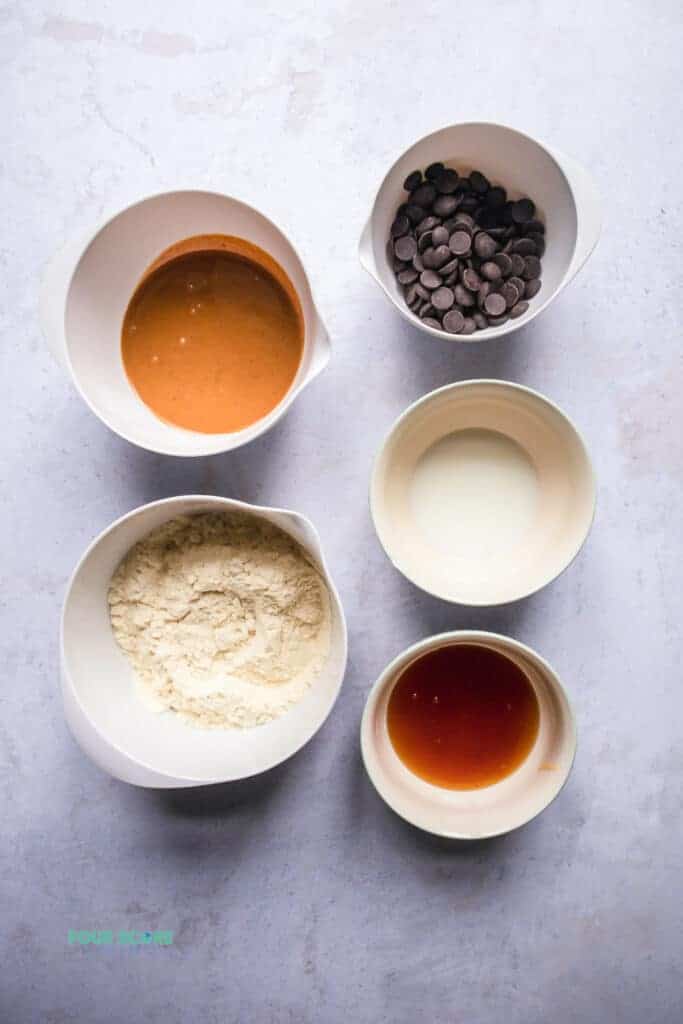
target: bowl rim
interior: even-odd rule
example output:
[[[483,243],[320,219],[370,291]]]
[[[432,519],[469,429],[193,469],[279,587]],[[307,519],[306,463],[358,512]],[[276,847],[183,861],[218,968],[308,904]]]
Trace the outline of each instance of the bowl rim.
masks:
[[[64,339],[63,356],[68,375],[81,398],[93,414],[113,433],[139,448],[159,454],[183,458],[194,458],[227,453],[250,443],[268,431],[284,416],[303,389],[310,384],[326,364],[327,360],[315,370],[312,359],[308,369],[298,382],[293,381],[288,391],[274,408],[259,420],[240,431],[217,434],[194,431],[172,424],[165,424],[178,433],[206,439],[206,443],[200,452],[180,451],[169,445],[151,445],[132,438],[126,428],[120,429],[112,424],[109,418],[96,407],[82,386],[73,366],[67,332],[66,319],[69,301],[76,274],[90,248],[101,234],[121,216],[151,201],[189,195],[213,197],[240,206],[264,220],[289,245],[301,268],[309,292],[312,309],[318,324],[322,322],[313,291],[310,277],[300,253],[285,231],[269,216],[253,205],[231,194],[208,188],[177,187],[156,191],[134,199],[102,218],[84,237],[79,243],[78,255],[69,272],[65,287],[61,323]],[[315,332],[311,330],[308,342],[312,355],[316,348]],[[302,352],[302,362],[307,343],[307,333],[305,330]],[[253,431],[249,437],[237,440],[241,435]]]
[[[585,439],[572,420],[557,404],[538,391],[525,385],[505,380],[492,378],[473,378],[447,384],[428,392],[410,404],[394,421],[385,435],[374,459],[371,473],[369,493],[370,513],[377,538],[391,563],[406,579],[423,592],[451,604],[475,608],[500,607],[531,596],[560,577],[576,559],[589,535],[595,518],[597,501],[597,485],[595,472]],[[537,401],[549,407],[566,422],[578,441],[584,459],[591,491],[591,510],[585,531],[569,558],[559,570],[550,574],[539,583],[513,597],[508,597],[504,600],[484,601],[461,600],[441,591],[431,589],[418,581],[398,563],[387,547],[378,523],[377,494],[379,487],[380,463],[390,442],[400,426],[410,418],[419,407],[447,392],[459,392],[468,388],[483,385],[493,385],[502,389],[527,394]]]
[[[256,505],[237,499],[205,494],[183,494],[155,500],[136,507],[119,517],[98,533],[82,553],[67,582],[62,603],[59,627],[59,649],[61,684],[62,691],[67,688],[79,711],[103,746],[114,751],[122,758],[145,772],[174,781],[177,786],[199,786],[231,782],[259,775],[290,759],[304,747],[322,727],[336,704],[344,681],[348,660],[348,630],[343,606],[326,560],[318,531],[309,519],[301,513],[280,507]],[[341,631],[341,666],[338,680],[324,715],[306,732],[303,739],[285,757],[275,757],[257,771],[245,774],[211,777],[200,777],[188,775],[177,775],[158,768],[132,755],[104,734],[84,706],[70,673],[65,648],[65,624],[66,612],[73,587],[83,566],[98,544],[127,521],[152,508],[179,504],[188,501],[200,501],[232,508],[238,508],[257,515],[262,512],[279,514],[299,520],[310,530],[317,544],[316,554],[321,573],[328,587]],[[309,546],[293,538],[310,555]]]
[[[430,327],[413,314],[411,310],[392,295],[380,277],[379,272],[373,273],[360,258],[361,265],[373,279],[405,321],[436,339],[448,343],[476,344],[501,338],[530,324],[557,297],[570,281],[569,273],[576,251],[578,236],[579,207],[573,187],[554,150],[534,136],[502,122],[474,120],[447,124],[433,130],[418,139],[402,151],[391,164],[376,190],[366,225],[372,236],[378,199],[390,175],[400,160],[416,147],[443,132],[463,128],[484,128],[503,129],[517,135],[538,147],[552,161],[565,183],[574,206],[577,227],[567,269],[553,292],[525,319],[511,320],[497,328],[488,328],[470,335],[456,335]],[[360,250],[363,239],[361,235]]]
[[[507,635],[489,631],[464,629],[447,631],[426,637],[407,647],[392,659],[381,672],[370,689],[364,706],[360,728],[361,755],[367,775],[379,796],[394,813],[408,823],[426,833],[453,840],[474,841],[487,839],[508,834],[526,825],[545,811],[558,797],[566,785],[574,765],[577,749],[577,729],[574,709],[558,674],[548,661],[533,648]],[[429,826],[398,809],[381,786],[373,769],[368,763],[368,750],[375,749],[371,719],[381,694],[396,676],[397,672],[421,653],[457,642],[472,642],[487,646],[491,640],[529,658],[543,669],[544,676],[563,700],[563,726],[571,741],[571,755],[565,773],[553,795],[535,811],[511,827],[472,834]]]

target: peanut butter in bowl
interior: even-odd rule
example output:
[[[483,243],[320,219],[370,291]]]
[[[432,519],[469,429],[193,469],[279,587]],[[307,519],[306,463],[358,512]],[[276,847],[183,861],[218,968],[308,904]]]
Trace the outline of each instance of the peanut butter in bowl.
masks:
[[[198,433],[228,433],[243,430],[269,414],[283,399],[294,383],[303,353],[304,321],[298,296],[285,272],[264,250],[242,239],[221,235],[204,235],[187,239],[166,250],[145,273],[128,305],[122,328],[122,358],[129,381],[141,399],[163,421]]]

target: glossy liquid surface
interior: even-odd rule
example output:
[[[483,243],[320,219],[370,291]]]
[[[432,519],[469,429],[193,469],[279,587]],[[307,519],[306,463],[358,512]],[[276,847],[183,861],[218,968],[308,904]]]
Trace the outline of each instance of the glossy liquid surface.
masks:
[[[409,770],[427,782],[449,789],[478,789],[498,782],[519,768],[533,747],[539,728],[539,704],[533,688],[523,671],[509,659],[494,651],[474,644],[458,644],[427,652],[408,666],[399,678],[390,696],[387,711],[388,732],[396,753]]]
[[[122,355],[126,373],[142,400],[163,420],[186,429],[206,433],[234,432],[246,428],[271,412],[287,393],[296,376],[303,350],[303,319],[296,294],[283,271],[266,253],[245,241],[224,236],[206,236],[180,243],[157,260],[140,283],[127,309],[122,330]]]
[[[507,436],[494,430],[466,429],[445,436],[428,448],[417,462],[411,484],[411,509],[419,533],[444,564],[452,565],[457,573],[479,578],[485,573],[495,573],[501,559],[516,545],[522,545],[536,521],[539,497],[537,473],[527,452]]]

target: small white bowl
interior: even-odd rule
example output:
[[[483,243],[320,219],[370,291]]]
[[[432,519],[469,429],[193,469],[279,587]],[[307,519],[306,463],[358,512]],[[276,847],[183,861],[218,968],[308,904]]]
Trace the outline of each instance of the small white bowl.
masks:
[[[576,750],[576,730],[573,714],[565,692],[554,670],[533,650],[510,638],[492,633],[475,631],[453,631],[428,638],[407,649],[389,664],[372,687],[366,703],[361,725],[361,750],[366,770],[379,795],[402,818],[425,831],[448,838],[473,840],[487,838],[506,833],[525,824],[545,809],[560,792],[571,770]],[[394,751],[387,728],[387,706],[394,685],[404,669],[425,652],[449,645],[465,643],[484,646],[504,655],[519,666],[532,684],[539,703],[540,716],[538,737],[528,756],[516,771],[498,783],[478,790],[450,790],[430,784],[412,773]]]
[[[587,449],[576,428],[559,408],[537,392],[517,384],[494,380],[473,380],[453,383],[430,393],[410,406],[394,423],[375,461],[370,494],[371,512],[377,534],[390,560],[411,582],[440,599],[471,606],[491,606],[529,596],[556,578],[575,558],[590,529],[595,509],[595,480]]]
[[[230,451],[260,436],[280,419],[298,395],[326,366],[330,357],[330,339],[314,303],[309,281],[300,257],[283,233],[267,218],[249,205],[223,194],[186,189],[144,198],[112,216],[84,240],[74,240],[54,258],[44,278],[41,296],[41,316],[44,334],[52,351],[65,368],[84,401],[108,427],[128,441],[155,452],[179,456],[207,455]],[[234,235],[253,243],[271,255],[287,274],[299,297],[304,317],[304,348],[298,372],[287,394],[270,413],[244,430],[220,434],[205,434],[184,429],[160,420],[139,397],[127,378],[121,355],[121,329],[127,305],[146,270],[170,246],[189,237],[209,234]]]
[[[419,140],[399,158],[385,176],[377,194],[359,245],[360,261],[402,316],[416,327],[441,340],[472,342],[501,337],[530,322],[560,293],[579,271],[597,244],[601,228],[600,200],[596,187],[584,168],[571,158],[514,129],[495,123],[463,123],[441,129]],[[423,170],[434,161],[443,161],[464,174],[479,169],[494,183],[503,185],[512,199],[527,195],[532,198],[546,227],[547,248],[542,261],[542,287],[524,315],[499,327],[482,330],[468,336],[451,335],[428,326],[408,308],[387,256],[387,241],[397,208],[406,198],[403,183],[408,174],[417,169]]]
[[[337,698],[343,679],[347,657],[347,634],[342,605],[324,560],[317,532],[306,518],[290,511],[260,507],[225,498],[197,495],[170,498],[141,506],[114,522],[91,543],[79,562],[66,589],[61,624],[61,678],[65,715],[72,733],[84,752],[100,767],[113,776],[131,784],[156,788],[185,787],[232,781],[261,773],[290,757],[312,738],[329,714]],[[331,600],[332,622],[331,650],[326,665],[303,700],[278,719],[254,728],[241,730],[201,729],[188,726],[171,712],[151,712],[138,697],[132,667],[116,643],[111,627],[107,595],[111,576],[127,551],[156,527],[177,516],[233,509],[241,510],[267,520],[291,535],[306,551],[328,585]]]

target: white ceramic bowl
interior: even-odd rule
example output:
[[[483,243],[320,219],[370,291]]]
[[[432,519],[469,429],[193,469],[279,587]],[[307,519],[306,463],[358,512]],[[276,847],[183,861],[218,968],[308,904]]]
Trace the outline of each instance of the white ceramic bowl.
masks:
[[[598,242],[601,226],[600,202],[596,187],[587,173],[576,161],[520,132],[499,124],[485,123],[463,123],[444,128],[419,140],[395,162],[381,184],[360,241],[359,254],[361,262],[402,316],[428,334],[441,339],[470,342],[502,337],[534,319],[576,275]],[[408,174],[439,159],[463,173],[479,169],[494,183],[503,185],[512,199],[527,195],[535,201],[540,218],[546,223],[547,248],[543,258],[542,287],[524,315],[500,327],[478,331],[469,336],[450,335],[425,325],[407,306],[387,256],[387,240],[397,207],[406,199],[403,183]]]
[[[330,353],[329,337],[316,308],[303,264],[293,246],[273,223],[249,205],[219,193],[189,190],[164,193],[140,200],[110,218],[85,240],[75,240],[55,257],[45,276],[41,297],[41,314],[44,333],[53,352],[65,367],[77,389],[94,413],[117,434],[141,447],[164,454],[183,456],[208,455],[232,450],[256,438],[281,418],[298,394],[328,364]],[[303,356],[294,382],[280,403],[266,416],[242,431],[220,434],[207,434],[191,431],[163,422],[142,402],[126,376],[121,355],[121,328],[127,305],[145,271],[169,246],[188,237],[206,234],[225,234],[245,238],[270,254],[284,270],[298,294],[303,311],[305,330]]]
[[[492,633],[475,631],[455,631],[428,638],[407,649],[389,664],[375,683],[367,699],[361,725],[361,748],[366,770],[378,793],[395,812],[411,824],[436,835],[457,839],[482,839],[505,833],[526,823],[540,813],[560,792],[572,767],[576,746],[576,730],[572,711],[561,683],[553,669],[534,651],[513,639]],[[394,685],[404,669],[423,653],[448,645],[465,643],[482,645],[508,657],[522,669],[533,686],[539,703],[540,716],[538,737],[528,756],[515,772],[500,782],[478,790],[450,790],[430,784],[412,773],[400,760],[392,745],[387,728],[387,706]]]
[[[408,408],[393,425],[376,459],[371,484],[371,512],[378,536],[392,563],[418,587],[444,600],[471,606],[498,605],[530,595],[557,577],[577,555],[589,531],[595,508],[595,479],[586,447],[574,425],[558,407],[535,391],[513,383],[493,380],[472,380],[451,384],[427,394]]]
[[[170,498],[137,508],[112,524],[91,543],[79,562],[68,585],[63,608],[61,628],[61,676],[65,715],[75,739],[94,762],[113,776],[135,785],[160,788],[193,786],[231,781],[258,774],[282,762],[301,748],[322,725],[334,705],[342,683],[347,659],[347,633],[342,605],[324,560],[317,532],[306,518],[293,512],[254,506],[230,499],[198,495]],[[136,693],[132,668],[115,641],[111,627],[107,597],[111,576],[125,553],[152,530],[175,516],[228,509],[242,510],[262,518],[283,529],[304,548],[327,582],[331,599],[332,621],[331,649],[326,666],[302,701],[280,718],[261,726],[245,730],[198,729],[187,725],[170,712],[156,713],[147,709]]]

